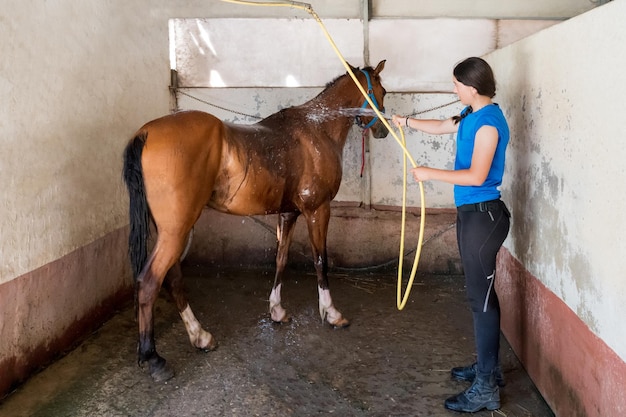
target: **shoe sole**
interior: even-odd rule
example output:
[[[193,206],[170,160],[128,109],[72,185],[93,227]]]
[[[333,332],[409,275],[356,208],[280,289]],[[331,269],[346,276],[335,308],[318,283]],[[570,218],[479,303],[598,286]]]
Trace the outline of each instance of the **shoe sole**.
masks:
[[[483,404],[473,409],[465,409],[452,407],[447,404],[443,404],[445,408],[453,411],[461,412],[474,413],[479,411],[483,409],[487,409],[488,411],[492,411],[496,410],[500,408],[500,402],[494,402],[489,402],[485,404]]]

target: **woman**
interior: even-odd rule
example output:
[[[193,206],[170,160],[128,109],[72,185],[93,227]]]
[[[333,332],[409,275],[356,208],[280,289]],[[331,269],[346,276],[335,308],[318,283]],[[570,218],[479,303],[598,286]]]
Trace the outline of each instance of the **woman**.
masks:
[[[506,147],[509,140],[509,129],[503,114],[498,105],[492,102],[496,88],[492,69],[482,58],[471,57],[458,64],[453,71],[454,91],[465,106],[461,114],[445,120],[425,120],[393,115],[393,122],[400,127],[415,129],[431,134],[444,134],[457,133],[457,148],[454,171],[421,166],[410,170],[416,181],[438,180],[454,184],[454,197],[457,208],[457,239],[466,282],[467,295],[473,315],[477,360],[475,364],[451,369],[452,377],[461,380],[472,381],[472,385],[461,393],[445,400],[445,408],[463,412],[475,412],[485,408],[492,410],[500,408],[499,386],[504,385],[499,365],[500,311],[498,300],[494,287],[496,256],[509,231],[510,213],[501,199],[498,188],[501,184],[504,168]]]

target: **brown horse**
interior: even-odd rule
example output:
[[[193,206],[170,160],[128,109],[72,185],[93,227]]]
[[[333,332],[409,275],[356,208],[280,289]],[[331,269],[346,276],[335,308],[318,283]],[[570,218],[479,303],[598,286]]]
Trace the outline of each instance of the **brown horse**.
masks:
[[[124,177],[130,197],[130,226],[129,251],[135,279],[135,292],[139,330],[138,359],[140,364],[148,362],[151,376],[157,381],[171,378],[173,373],[156,351],[153,325],[154,303],[162,285],[171,293],[193,346],[206,350],[213,350],[217,345],[212,335],[203,329],[191,310],[183,291],[180,259],[187,237],[205,206],[224,212],[239,215],[253,215],[278,214],[276,267],[275,280],[270,296],[269,305],[271,319],[276,322],[288,321],[287,313],[281,305],[281,281],[295,224],[299,215],[303,214],[307,223],[318,283],[320,316],[333,326],[344,327],[349,323],[333,305],[328,286],[326,238],[330,215],[330,203],[338,191],[342,177],[342,151],[354,117],[354,109],[361,110],[369,105],[348,73],[333,80],[317,97],[302,105],[284,109],[252,125],[237,125],[224,122],[209,114],[197,111],[178,112],[149,122],[141,128],[127,146],[124,155]],[[385,91],[379,80],[385,61],[381,61],[376,68],[354,68],[354,73],[374,103],[382,109]],[[365,109],[366,117],[356,117],[360,127],[371,127],[374,137],[385,137],[388,132],[384,124],[372,115],[372,109]],[[146,252],[151,219],[156,227],[157,238],[149,259]]]

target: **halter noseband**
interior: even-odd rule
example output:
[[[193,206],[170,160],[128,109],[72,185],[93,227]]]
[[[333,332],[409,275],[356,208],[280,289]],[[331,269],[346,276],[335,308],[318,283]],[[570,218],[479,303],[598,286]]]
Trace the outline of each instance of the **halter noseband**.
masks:
[[[384,112],[384,108],[380,109],[374,94],[372,85],[370,77],[368,73],[362,69],[359,70],[365,75],[367,82],[367,91],[369,97],[376,107],[378,109]],[[366,126],[362,121],[361,118],[358,114],[355,118],[355,122],[359,127],[363,129],[367,129],[371,127],[378,121],[379,118],[377,114]],[[366,108],[369,104],[367,100],[366,99],[360,109]]]

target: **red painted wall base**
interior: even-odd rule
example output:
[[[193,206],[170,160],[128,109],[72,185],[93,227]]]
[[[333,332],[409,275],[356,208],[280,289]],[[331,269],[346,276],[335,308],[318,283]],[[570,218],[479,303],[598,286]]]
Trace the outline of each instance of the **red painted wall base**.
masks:
[[[503,248],[498,257],[497,290],[502,310],[502,331],[535,384],[557,416],[568,417],[591,417],[626,416],[626,363],[598,337],[588,327],[566,304],[521,265],[507,250]]]
[[[0,399],[32,374],[65,353],[97,328],[121,306],[132,301],[132,281],[126,253],[128,228],[124,227],[49,264],[0,285]]]

